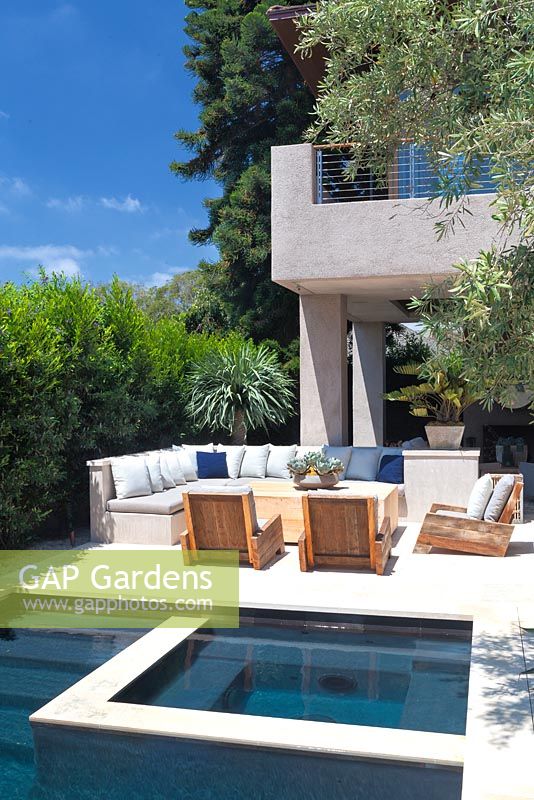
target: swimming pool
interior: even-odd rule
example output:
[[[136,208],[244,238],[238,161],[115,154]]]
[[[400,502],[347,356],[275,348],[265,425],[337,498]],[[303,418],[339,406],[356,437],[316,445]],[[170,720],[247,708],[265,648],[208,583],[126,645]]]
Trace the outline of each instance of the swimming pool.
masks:
[[[30,758],[9,764],[0,797],[36,800],[246,800],[376,800],[461,800],[463,735],[433,732],[436,725],[462,731],[465,721],[466,666],[469,660],[471,624],[304,612],[243,611],[243,629],[228,631],[155,629],[119,653],[88,678],[66,691],[32,716],[37,772],[35,778]],[[10,657],[41,661],[48,645],[49,672],[71,672],[51,693],[60,690],[128,644],[128,640],[98,635],[88,647],[83,634],[47,634],[51,639],[35,639],[24,654],[24,639],[44,634],[24,634]],[[206,659],[204,679],[193,668],[202,661],[202,654],[211,644],[214,658]],[[19,672],[13,686],[24,685],[24,674]],[[281,710],[291,709],[292,718],[282,718]],[[75,654],[79,637],[84,653]],[[26,725],[26,708],[19,718]],[[185,695],[196,702],[182,703]]]
[[[434,621],[394,621],[381,619],[290,613],[277,616],[268,612],[242,613],[239,629],[198,630],[114,698],[120,702],[228,713],[455,734],[465,734],[471,643],[470,626],[459,623],[440,624]]]
[[[34,755],[32,733],[28,718],[30,714],[137,639],[141,635],[139,631],[104,633],[68,633],[49,631],[2,631],[0,633],[0,799],[5,800],[23,800],[43,797],[35,783]],[[66,789],[65,800],[71,800],[70,790]],[[56,800],[63,800],[58,794]]]

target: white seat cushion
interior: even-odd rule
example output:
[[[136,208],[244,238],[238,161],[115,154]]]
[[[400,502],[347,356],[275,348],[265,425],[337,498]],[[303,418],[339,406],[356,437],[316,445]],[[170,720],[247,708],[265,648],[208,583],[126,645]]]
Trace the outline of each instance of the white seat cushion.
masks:
[[[288,462],[295,457],[297,449],[297,445],[285,446],[278,446],[270,445],[267,463],[266,476],[273,478],[283,478],[290,479],[291,476],[287,466]]]
[[[150,478],[149,470],[144,457],[135,456],[119,457],[111,459],[111,467],[115,488],[116,495],[118,499],[122,499],[150,495],[152,494],[152,488]]]
[[[442,509],[435,512],[436,515],[456,518],[461,519],[472,519],[464,512],[453,511]]]
[[[266,473],[267,463],[269,452],[269,444],[258,446],[246,446],[244,455],[240,470],[239,477],[260,478],[266,478]]]
[[[174,513],[183,509],[182,489],[175,488],[147,496],[143,496],[120,499],[113,499],[108,501],[107,506],[108,511],[112,512],[131,513],[142,513],[164,515],[169,515]]]

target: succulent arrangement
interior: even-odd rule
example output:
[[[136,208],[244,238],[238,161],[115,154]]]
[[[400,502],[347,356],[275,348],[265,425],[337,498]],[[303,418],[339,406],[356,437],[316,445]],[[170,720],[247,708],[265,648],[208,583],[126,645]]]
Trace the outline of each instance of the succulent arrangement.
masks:
[[[306,453],[304,456],[291,459],[288,463],[287,466],[291,474],[300,476],[309,475],[322,475],[337,474],[343,471],[344,467],[342,462],[336,458],[328,458],[320,451]]]

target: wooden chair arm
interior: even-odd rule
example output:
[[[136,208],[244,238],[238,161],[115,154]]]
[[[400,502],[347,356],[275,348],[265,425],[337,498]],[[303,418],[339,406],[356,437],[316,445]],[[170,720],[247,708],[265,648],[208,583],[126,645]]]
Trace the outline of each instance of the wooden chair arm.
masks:
[[[251,562],[255,569],[260,569],[271,561],[278,554],[284,554],[285,548],[281,516],[279,514],[274,516],[263,525],[252,537],[250,542],[251,550]]]
[[[302,531],[298,538],[297,542],[298,546],[299,560],[300,570],[304,572],[309,571],[310,567],[308,561],[306,546],[306,536],[305,531]]]
[[[386,537],[389,533],[390,537],[392,534],[391,521],[390,517],[384,517],[382,523],[378,532],[377,538],[382,537]]]
[[[375,570],[377,575],[383,575],[387,561],[390,555],[392,547],[392,530],[390,517],[384,517],[374,543],[375,557]]]
[[[181,546],[182,550],[192,550],[192,545],[189,532],[186,530],[180,534],[180,538]]]
[[[467,509],[468,508],[455,505],[446,504],[440,503],[433,503],[430,509],[430,513],[434,513],[439,510],[448,511],[452,511],[466,513]]]
[[[261,536],[268,538],[272,537],[279,538],[283,539],[283,530],[281,517],[280,513],[272,517],[260,528]]]

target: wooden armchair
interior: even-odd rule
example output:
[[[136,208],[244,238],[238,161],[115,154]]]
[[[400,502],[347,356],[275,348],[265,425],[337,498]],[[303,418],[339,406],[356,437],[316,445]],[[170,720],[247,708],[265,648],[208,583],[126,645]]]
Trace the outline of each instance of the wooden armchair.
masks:
[[[252,489],[244,490],[230,492],[204,491],[184,492],[183,496],[185,519],[187,530],[180,535],[182,550],[193,552],[200,550],[239,550],[239,561],[249,562],[256,569],[260,569],[274,559],[276,555],[285,553],[281,515],[276,515],[260,526],[257,519]]]
[[[467,513],[465,507],[434,503],[425,517],[413,552],[428,553],[434,548],[481,555],[496,556],[505,556],[516,521],[520,521],[523,484],[522,475],[515,475],[512,492],[497,522],[466,518],[460,515]],[[494,485],[503,475],[491,475]],[[454,512],[449,515],[435,512]]]
[[[311,571],[317,566],[324,566],[336,568],[369,568],[375,570],[378,575],[382,576],[392,548],[392,531],[389,517],[385,518],[379,531],[377,521],[377,498],[368,498],[310,493],[302,497],[305,529],[298,539],[299,557],[301,571]]]

